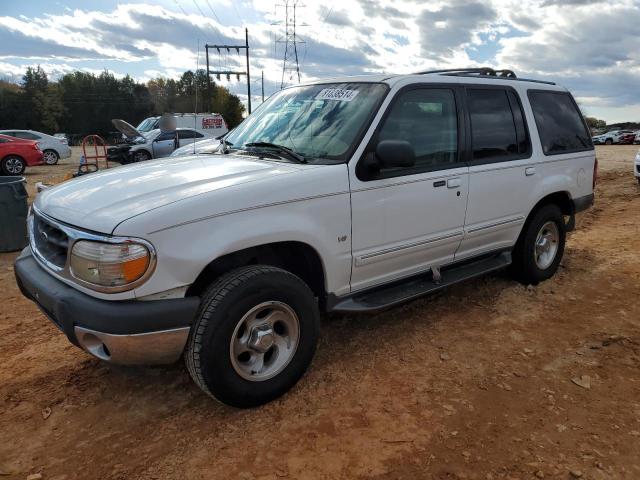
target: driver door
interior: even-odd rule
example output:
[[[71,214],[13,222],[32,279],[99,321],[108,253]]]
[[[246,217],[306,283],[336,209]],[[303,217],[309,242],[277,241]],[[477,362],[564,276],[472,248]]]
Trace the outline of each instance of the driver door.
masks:
[[[153,157],[158,158],[167,157],[175,150],[177,142],[176,135],[176,131],[170,132],[164,132],[160,133],[152,143]]]
[[[350,168],[352,212],[352,291],[360,290],[451,263],[462,239],[468,192],[468,168],[463,160],[462,149],[464,138],[460,92],[456,87],[411,86],[399,91],[391,102],[356,168]],[[375,156],[376,145],[383,140],[400,140],[409,142],[414,150],[416,160],[414,166],[371,169],[371,156]]]

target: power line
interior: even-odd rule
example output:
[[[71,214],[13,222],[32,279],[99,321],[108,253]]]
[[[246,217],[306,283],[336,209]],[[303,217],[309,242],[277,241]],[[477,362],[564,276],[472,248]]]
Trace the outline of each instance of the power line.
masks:
[[[207,17],[206,16],[196,1],[197,0],[193,0],[193,2],[196,7],[200,13],[203,17]]]
[[[206,2],[206,3],[211,11],[211,12],[218,23],[220,24],[222,23],[215,12],[210,3],[209,0],[205,0]],[[194,1],[195,3],[195,0]]]
[[[188,16],[187,12],[184,9],[178,2],[178,0],[174,0],[174,2],[182,12],[185,16]]]

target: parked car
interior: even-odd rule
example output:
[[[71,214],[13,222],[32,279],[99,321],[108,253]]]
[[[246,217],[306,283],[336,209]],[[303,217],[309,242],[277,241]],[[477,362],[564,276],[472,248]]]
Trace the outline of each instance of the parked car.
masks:
[[[621,138],[625,135],[629,134],[634,132],[628,130],[613,130],[606,133],[596,136],[592,137],[592,142],[595,144],[604,144],[608,145],[617,144],[621,143]]]
[[[32,140],[38,142],[43,153],[45,162],[48,165],[56,165],[60,159],[65,159],[71,157],[71,150],[65,141],[62,141],[61,139],[44,133],[31,130],[15,130],[0,130],[0,134],[6,135],[27,140]]]
[[[636,136],[636,132],[627,132],[629,133],[624,133],[619,136],[619,140],[618,143],[620,144],[629,145],[633,144]]]
[[[633,144],[640,144],[640,131],[637,131],[634,140]]]
[[[201,140],[194,143],[189,143],[173,151],[170,156],[173,157],[197,154],[211,154],[215,153],[220,146],[220,139],[210,138],[209,139]]]
[[[52,136],[58,139],[63,143],[68,145],[69,143],[67,135],[63,133],[56,133]]]
[[[292,86],[274,94],[228,136],[217,154],[163,159],[101,172],[63,183],[38,194],[29,216],[30,244],[14,263],[18,285],[74,343],[96,357],[111,363],[170,363],[184,356],[191,377],[206,393],[232,406],[247,407],[263,404],[285,393],[301,378],[314,356],[322,312],[370,312],[388,308],[473,277],[510,266],[517,280],[534,285],[554,275],[563,256],[566,232],[575,227],[575,215],[593,204],[597,165],[587,126],[570,92],[554,84],[517,78],[511,71],[469,70],[355,77]]]
[[[154,158],[160,158],[169,156],[177,148],[194,143],[206,137],[202,134],[192,129],[184,128],[178,128],[174,131],[166,132],[157,129],[146,132],[139,131],[123,120],[115,119],[112,122],[127,139],[126,143],[116,146],[108,147],[108,153],[109,161],[114,161],[123,164],[145,161]]]
[[[43,154],[37,141],[22,139],[6,135],[0,134],[0,172],[4,175],[22,175],[27,166],[35,166],[45,164]]]
[[[639,184],[640,184],[640,149],[635,156],[634,169],[634,174]]]
[[[220,113],[204,113],[200,114],[188,113],[174,113],[169,115],[173,116],[177,128],[193,129],[207,137],[218,137],[228,132],[228,130],[226,122]],[[148,132],[160,128],[160,124],[161,116],[149,117],[142,121],[136,128],[139,132]]]

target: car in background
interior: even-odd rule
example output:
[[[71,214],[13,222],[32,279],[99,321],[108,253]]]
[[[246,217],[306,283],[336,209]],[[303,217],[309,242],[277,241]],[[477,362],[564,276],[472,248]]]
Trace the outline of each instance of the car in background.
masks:
[[[619,144],[630,145],[634,143],[636,136],[636,132],[630,131],[631,132],[621,134],[619,137]]]
[[[194,143],[190,143],[177,149],[172,152],[170,156],[173,157],[183,156],[197,154],[211,154],[215,153],[218,149],[221,143],[220,139],[204,139],[206,140],[201,140]]]
[[[155,158],[168,157],[178,148],[195,143],[199,140],[204,139],[205,135],[193,129],[183,128],[178,128],[174,131],[168,131],[164,132],[159,129],[155,129],[148,132],[141,132],[123,120],[115,119],[111,122],[126,138],[126,144],[108,147],[108,160],[124,164],[145,161]]]
[[[638,132],[637,130],[634,140],[633,144],[640,144],[640,130]]]
[[[207,137],[218,137],[228,132],[228,128],[226,122],[220,113],[173,113],[165,115],[173,117],[176,128],[186,128],[195,130]],[[161,115],[160,116],[149,117],[142,121],[136,128],[140,132],[148,132],[160,128]]]
[[[58,139],[63,143],[68,145],[69,143],[67,135],[63,133],[55,133],[53,136],[53,137]]]
[[[639,184],[640,184],[640,149],[635,156],[634,167],[634,175]]]
[[[593,144],[607,144],[605,145],[619,144],[621,143],[621,139],[624,135],[635,133],[630,130],[613,130],[606,133],[592,137]]]
[[[23,174],[27,166],[35,166],[44,164],[43,152],[41,150],[38,142],[0,134],[0,172],[4,175],[14,176]]]
[[[43,153],[45,163],[48,165],[56,165],[60,159],[65,159],[71,157],[71,150],[66,141],[63,142],[60,138],[36,131],[30,130],[0,130],[0,134],[22,139],[38,142]]]

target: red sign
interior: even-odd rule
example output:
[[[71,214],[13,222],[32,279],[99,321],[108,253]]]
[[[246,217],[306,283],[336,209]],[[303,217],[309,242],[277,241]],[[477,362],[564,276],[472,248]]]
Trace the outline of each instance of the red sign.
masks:
[[[206,118],[202,118],[202,128],[205,129],[215,129],[222,128],[223,126],[223,119],[220,117],[208,117]]]

